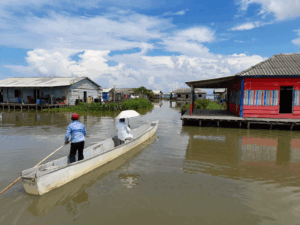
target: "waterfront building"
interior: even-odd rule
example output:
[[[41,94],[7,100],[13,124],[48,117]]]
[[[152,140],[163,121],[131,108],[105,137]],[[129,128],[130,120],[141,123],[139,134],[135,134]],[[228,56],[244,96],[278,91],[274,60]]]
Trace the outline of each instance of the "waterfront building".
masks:
[[[157,99],[161,99],[163,94],[162,91],[158,90],[154,90],[152,91],[154,94],[154,98]]]
[[[102,101],[112,101],[113,99],[114,93],[114,89],[112,88],[103,88],[102,91]]]
[[[175,99],[179,101],[187,101],[191,100],[191,88],[179,88],[173,91],[170,93],[175,95],[172,95],[172,99]],[[202,99],[206,98],[206,92],[199,88],[194,88],[195,95],[195,99]]]
[[[77,99],[81,99],[83,102],[90,103],[95,99],[101,97],[101,86],[96,83],[87,77],[17,77],[13,78],[8,78],[0,81],[1,96],[0,98],[2,106],[14,107],[19,106],[32,106],[37,108],[39,105],[56,106],[60,104],[71,105],[75,105]]]
[[[216,101],[223,101],[221,100],[226,99],[226,88],[215,88],[213,92],[215,102]]]
[[[263,118],[300,119],[300,105],[299,101],[300,89],[300,53],[293,53],[289,54],[277,54],[266,60],[243,71],[232,76],[187,82],[185,83],[193,89],[200,88],[227,88],[227,110],[239,117],[250,118],[248,117]]]
[[[116,100],[119,101],[124,100],[122,99],[130,98],[132,94],[133,95],[134,93],[134,89],[136,88],[115,88],[115,92]]]
[[[169,99],[170,97],[170,93],[163,93],[163,98]]]

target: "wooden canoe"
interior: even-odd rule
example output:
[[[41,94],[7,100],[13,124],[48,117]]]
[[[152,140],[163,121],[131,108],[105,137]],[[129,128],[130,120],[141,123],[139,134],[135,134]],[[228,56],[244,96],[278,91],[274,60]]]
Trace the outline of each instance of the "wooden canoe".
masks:
[[[22,171],[21,175],[24,188],[27,193],[35,195],[42,195],[67,183],[81,176],[127,152],[133,148],[147,140],[155,134],[158,126],[158,121],[155,121],[132,130],[133,138],[121,145],[115,147],[115,144],[112,138],[106,140],[84,149],[84,160],[73,162],[75,163],[69,163],[68,155],[66,156],[39,166]]]

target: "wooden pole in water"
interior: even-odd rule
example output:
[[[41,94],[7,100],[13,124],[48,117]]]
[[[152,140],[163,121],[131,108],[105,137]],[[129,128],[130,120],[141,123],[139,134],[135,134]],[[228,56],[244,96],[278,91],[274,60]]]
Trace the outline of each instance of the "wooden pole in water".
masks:
[[[58,151],[65,146],[65,144],[63,145],[49,155],[41,161],[36,165],[33,167],[37,167],[38,166],[48,158],[56,152]],[[2,194],[17,182],[21,179],[21,176],[17,179],[3,190],[0,192],[0,196]]]

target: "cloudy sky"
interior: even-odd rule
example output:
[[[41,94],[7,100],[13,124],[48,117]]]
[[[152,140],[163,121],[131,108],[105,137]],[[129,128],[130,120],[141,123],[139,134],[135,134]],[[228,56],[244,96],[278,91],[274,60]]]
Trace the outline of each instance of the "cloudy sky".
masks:
[[[300,0],[212,0],[208,1],[190,0],[91,0],[87,2],[76,0],[0,0],[0,80],[11,77],[56,76],[88,76],[103,87],[111,87],[115,85],[119,87],[134,87],[145,86],[152,89],[159,89],[165,92],[181,87],[186,87],[184,81],[197,80],[232,75],[245,69],[275,54],[300,52]]]

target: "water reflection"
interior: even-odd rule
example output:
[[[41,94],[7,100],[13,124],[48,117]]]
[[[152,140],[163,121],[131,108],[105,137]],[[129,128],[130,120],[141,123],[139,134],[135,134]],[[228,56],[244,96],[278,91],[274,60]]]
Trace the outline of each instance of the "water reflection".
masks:
[[[172,108],[179,108],[179,109],[183,107],[185,105],[190,103],[187,101],[169,101],[169,107]]]
[[[266,131],[258,131],[262,133],[260,134],[255,131],[250,132],[243,130],[204,128],[197,128],[187,129],[183,126],[182,133],[188,133],[190,138],[186,151],[185,160],[183,164],[183,169],[185,173],[195,174],[196,173],[207,173],[215,176],[226,177],[239,180],[262,180],[275,183],[279,183],[282,185],[300,185],[299,175],[300,169],[300,139],[287,132],[282,135],[276,135],[269,134],[269,138]]]
[[[125,187],[130,188],[131,188],[138,185],[139,184],[138,180],[139,180],[140,175],[132,174],[120,174],[118,177]]]

